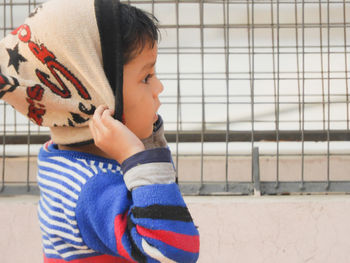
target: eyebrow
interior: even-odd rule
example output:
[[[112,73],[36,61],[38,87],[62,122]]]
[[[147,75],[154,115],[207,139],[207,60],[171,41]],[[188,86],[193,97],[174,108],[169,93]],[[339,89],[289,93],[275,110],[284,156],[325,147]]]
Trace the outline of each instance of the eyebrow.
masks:
[[[152,61],[154,62],[150,62],[143,66],[143,67],[140,72],[140,73],[149,68],[152,68],[156,63],[156,61]]]

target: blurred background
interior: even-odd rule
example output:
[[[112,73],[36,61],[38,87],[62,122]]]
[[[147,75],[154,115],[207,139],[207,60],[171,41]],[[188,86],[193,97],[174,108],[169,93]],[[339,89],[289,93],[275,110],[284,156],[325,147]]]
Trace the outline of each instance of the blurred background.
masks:
[[[162,104],[159,113],[164,118],[166,134],[173,156],[180,188],[201,234],[201,247],[200,262],[349,262],[350,206],[350,124],[349,83],[350,1],[345,0],[135,0],[124,1],[152,13],[159,19],[161,34],[157,67],[157,73],[165,88],[160,97]],[[36,184],[36,156],[42,144],[50,139],[48,129],[39,128],[1,101],[0,108],[0,231],[0,262],[40,262],[40,236],[37,225],[36,210],[38,191]],[[43,1],[23,0],[0,0],[0,35],[4,36],[23,23],[25,18]]]

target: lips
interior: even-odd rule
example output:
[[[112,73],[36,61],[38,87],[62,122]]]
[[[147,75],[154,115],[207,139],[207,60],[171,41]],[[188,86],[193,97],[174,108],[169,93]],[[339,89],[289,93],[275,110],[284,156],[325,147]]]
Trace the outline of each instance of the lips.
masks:
[[[158,119],[158,113],[157,113],[161,105],[161,104],[158,100],[158,106],[156,108],[155,115],[153,120],[155,123]]]
[[[158,115],[157,112],[154,116],[153,121],[153,123],[157,121],[158,119]]]

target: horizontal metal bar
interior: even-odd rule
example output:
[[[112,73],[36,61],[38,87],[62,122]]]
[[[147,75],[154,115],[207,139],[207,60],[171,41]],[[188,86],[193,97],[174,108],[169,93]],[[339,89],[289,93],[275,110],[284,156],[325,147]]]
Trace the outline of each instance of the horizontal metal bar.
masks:
[[[302,188],[300,182],[279,182],[278,186],[275,182],[260,182],[260,189],[262,195],[281,195],[292,194],[331,193],[335,193],[350,194],[350,181],[346,181],[316,182],[305,182],[304,180]],[[185,195],[252,195],[254,191],[253,183],[249,182],[234,182],[228,183],[228,189],[226,192],[225,189],[226,183],[204,183],[202,186],[198,183],[180,183],[179,185],[181,192]]]
[[[181,191],[184,195],[251,195],[254,191],[253,184],[249,182],[236,182],[232,183],[205,183],[201,185],[200,183],[179,183],[179,187]]]
[[[226,131],[205,131],[203,139],[204,142],[226,142]],[[250,142],[252,135],[250,131],[230,131],[228,142]],[[183,131],[179,133],[179,142],[201,142],[201,131]],[[327,141],[327,131],[317,131],[309,130],[304,132],[304,141]],[[302,135],[301,131],[279,131],[279,141],[301,141]],[[270,131],[254,131],[254,141],[276,141],[276,131],[272,130]],[[333,131],[335,130],[329,132],[331,141],[350,141],[350,131]],[[169,132],[165,134],[168,142],[176,142],[176,132]]]
[[[287,195],[292,194],[333,193],[350,194],[350,181],[312,182],[305,182],[304,180],[302,187],[300,182],[279,182],[277,186],[275,182],[260,182],[261,195]],[[200,184],[196,182],[190,182],[188,183],[180,182],[179,187],[183,195],[252,195],[254,192],[253,182],[229,182],[229,184],[217,182]],[[15,185],[6,185],[6,182],[4,188],[0,195],[1,196],[26,195],[39,195],[39,186],[31,184],[29,188],[25,184]]]
[[[319,2],[315,0],[306,1],[304,0],[293,1],[287,0],[283,1],[279,0],[279,1],[275,0],[273,1],[267,0],[263,0],[259,1],[253,0],[247,1],[245,0],[241,1],[231,0],[227,2],[231,5],[243,5],[252,4],[257,5],[272,4],[274,5],[278,3],[279,5],[288,4],[303,4],[301,3],[310,4],[319,4]],[[124,3],[137,4],[174,4],[174,0],[157,0],[156,2],[153,0],[120,0]],[[224,0],[177,0],[181,4],[199,4],[201,1],[205,4],[224,4]],[[24,5],[28,5],[28,2],[22,2],[4,3],[0,3],[0,6],[9,6]],[[38,5],[43,3],[43,1],[32,2],[31,5]],[[331,4],[343,4],[343,1],[332,1]],[[325,1],[323,4],[324,5],[328,4]],[[349,3],[349,1],[345,1],[345,3]]]
[[[279,182],[277,186],[275,182],[261,182],[261,194],[270,195],[278,194],[280,195],[284,194],[301,193],[323,193],[327,192],[338,193],[350,193],[350,181],[333,181],[329,182],[325,181],[315,182],[306,182],[304,181],[302,186],[300,182]]]
[[[2,192],[0,192],[0,196],[4,196],[23,195],[39,195],[40,191],[39,192],[39,188],[36,184],[32,184],[28,187],[26,184],[12,185],[8,185],[5,181],[5,185]]]
[[[0,134],[0,144],[24,144],[28,144],[29,141],[31,145],[32,144],[42,144],[50,140],[50,135],[44,135],[40,134],[42,135],[11,135],[1,136]]]
[[[178,135],[178,142],[202,142],[202,135],[201,131],[180,131]],[[327,141],[327,130],[304,130],[304,141]],[[203,142],[226,142],[226,131],[204,131]],[[11,135],[1,136],[0,134],[0,144],[6,143],[7,144],[28,144],[28,135]],[[229,131],[229,142],[250,142],[252,135],[250,131]],[[301,141],[302,137],[302,132],[298,130],[291,131],[278,131],[278,135],[279,141]],[[350,141],[350,130],[331,130],[329,133],[329,141]],[[270,131],[254,131],[254,141],[277,141],[275,129]],[[42,144],[50,140],[50,135],[30,135],[30,144]],[[169,131],[165,133],[166,140],[171,143],[176,142],[177,131]]]

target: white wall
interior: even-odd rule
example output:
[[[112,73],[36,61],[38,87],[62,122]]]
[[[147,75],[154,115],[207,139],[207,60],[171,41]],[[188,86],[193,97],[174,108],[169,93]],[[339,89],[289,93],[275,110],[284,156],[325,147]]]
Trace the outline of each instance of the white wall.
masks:
[[[350,256],[348,252],[350,247],[350,197],[342,195],[337,196],[292,196],[270,197],[186,197],[185,199],[201,234],[201,250],[199,262],[204,263],[218,262],[223,263],[239,262],[270,263],[278,262],[291,263],[306,262],[325,263],[330,262],[345,263],[350,262]],[[36,214],[37,197],[19,196],[21,197],[0,197],[0,263],[38,263],[42,262],[40,234]]]

